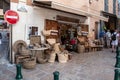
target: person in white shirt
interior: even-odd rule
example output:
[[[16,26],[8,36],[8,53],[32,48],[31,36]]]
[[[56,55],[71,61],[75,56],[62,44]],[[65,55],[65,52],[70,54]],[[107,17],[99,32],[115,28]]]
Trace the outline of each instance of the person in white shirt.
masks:
[[[106,35],[107,48],[110,48],[111,38],[111,34],[110,30],[107,30]]]
[[[112,38],[112,44],[111,42],[112,46],[112,52],[115,52],[116,50],[117,45],[118,47],[119,35],[119,34],[117,30],[115,30],[115,31],[112,35],[112,37],[115,33],[116,39],[114,41]]]

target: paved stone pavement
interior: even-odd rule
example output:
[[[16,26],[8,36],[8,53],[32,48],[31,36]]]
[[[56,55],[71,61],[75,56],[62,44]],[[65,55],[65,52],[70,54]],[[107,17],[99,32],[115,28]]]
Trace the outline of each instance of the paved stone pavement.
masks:
[[[59,71],[60,73],[60,80],[114,80],[114,67],[116,60],[115,56],[117,55],[115,53],[111,53],[111,50],[107,49],[105,49],[102,51],[92,52],[79,54],[75,53],[73,53],[73,55],[72,60],[70,60],[66,63],[59,63],[57,62],[53,63],[37,64],[36,68],[31,70],[23,69],[22,70],[23,80],[53,80],[53,72],[55,71]],[[3,63],[1,64],[0,65],[0,80],[15,80],[16,73],[16,69],[15,65],[14,65],[7,63]]]

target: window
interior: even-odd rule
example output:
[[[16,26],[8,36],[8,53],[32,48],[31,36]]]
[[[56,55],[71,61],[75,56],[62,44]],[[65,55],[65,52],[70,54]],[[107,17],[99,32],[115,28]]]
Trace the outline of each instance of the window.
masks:
[[[104,11],[107,12],[108,12],[108,0],[104,0]]]
[[[28,33],[28,39],[29,39],[31,35],[38,35],[38,27],[31,26],[30,28],[29,26]]]
[[[113,0],[113,14],[116,14],[116,0]]]

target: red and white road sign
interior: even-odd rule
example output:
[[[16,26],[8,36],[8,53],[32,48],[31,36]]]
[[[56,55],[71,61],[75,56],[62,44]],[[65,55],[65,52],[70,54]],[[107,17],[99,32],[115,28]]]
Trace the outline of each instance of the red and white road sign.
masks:
[[[16,24],[18,22],[19,18],[19,17],[18,13],[12,10],[9,10],[5,12],[4,19],[10,24]]]

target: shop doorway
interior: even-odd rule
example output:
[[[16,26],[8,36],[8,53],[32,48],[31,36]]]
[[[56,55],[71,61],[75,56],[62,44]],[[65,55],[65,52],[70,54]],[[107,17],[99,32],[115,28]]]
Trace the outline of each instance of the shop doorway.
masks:
[[[77,28],[76,24],[71,24],[63,23],[59,23],[59,38],[61,42],[61,46],[62,45],[69,51],[77,51]]]
[[[64,48],[70,51],[77,51],[77,24],[73,24],[58,22],[59,21],[50,20],[46,19],[46,23],[45,30],[58,30],[58,34],[56,35],[54,35],[46,36],[46,39],[51,38],[53,38],[60,42],[63,47],[64,45]],[[76,42],[75,41],[75,45],[73,45],[74,43],[74,38]]]
[[[95,22],[95,39],[98,39],[98,22]]]

